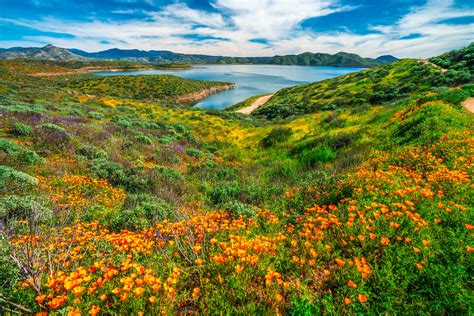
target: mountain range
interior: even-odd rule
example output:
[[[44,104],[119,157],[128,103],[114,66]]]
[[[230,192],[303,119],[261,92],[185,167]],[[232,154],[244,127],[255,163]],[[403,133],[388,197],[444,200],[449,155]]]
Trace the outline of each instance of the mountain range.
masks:
[[[50,44],[43,47],[33,47],[25,48],[17,47],[6,49],[0,49],[0,59],[28,58],[50,60],[122,60],[149,63],[171,63],[208,64],[265,64],[288,65],[315,66],[350,67],[355,68],[369,68],[399,60],[395,57],[390,55],[381,56],[377,58],[365,58],[358,55],[344,52],[340,52],[332,55],[325,53],[312,53],[308,52],[296,55],[289,55],[266,57],[240,57],[218,56],[195,54],[186,54],[160,50],[153,50],[147,51],[135,49],[125,50],[116,48],[92,53],[77,49],[71,49],[61,48]]]

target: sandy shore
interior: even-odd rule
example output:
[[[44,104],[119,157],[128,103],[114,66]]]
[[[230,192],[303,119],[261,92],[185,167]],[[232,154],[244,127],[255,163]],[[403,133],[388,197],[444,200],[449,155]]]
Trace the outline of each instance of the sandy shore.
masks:
[[[474,97],[469,97],[471,98],[466,99],[462,104],[469,112],[474,113]]]
[[[234,112],[248,115],[250,114],[259,107],[265,104],[273,95],[274,94],[270,94],[258,98],[249,106],[238,110]]]

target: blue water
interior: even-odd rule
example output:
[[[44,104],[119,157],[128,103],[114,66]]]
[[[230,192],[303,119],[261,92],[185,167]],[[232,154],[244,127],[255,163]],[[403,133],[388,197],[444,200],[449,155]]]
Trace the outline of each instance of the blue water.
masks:
[[[105,76],[116,75],[152,75],[169,74],[179,76],[184,78],[205,80],[230,82],[235,83],[235,88],[218,93],[210,96],[197,103],[196,107],[208,109],[222,109],[228,106],[235,104],[255,95],[273,93],[283,88],[318,81],[343,75],[349,73],[361,70],[356,68],[346,68],[303,66],[265,65],[200,65],[188,70],[155,70],[124,72],[101,72],[96,74]]]

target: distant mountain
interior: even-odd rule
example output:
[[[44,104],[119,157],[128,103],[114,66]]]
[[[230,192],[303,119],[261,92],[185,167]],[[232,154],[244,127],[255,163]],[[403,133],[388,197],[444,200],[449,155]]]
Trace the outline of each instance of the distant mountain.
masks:
[[[89,59],[75,54],[64,48],[60,48],[50,44],[39,48],[35,47],[27,48],[15,47],[13,48],[0,50],[0,58],[3,59],[26,58],[38,59],[49,60],[87,60]]]
[[[106,60],[122,60],[149,63],[178,63],[201,64],[266,64],[289,65],[316,66],[350,67],[355,68],[369,68],[399,60],[392,56],[382,56],[376,59],[362,57],[356,54],[341,52],[333,55],[324,53],[313,53],[307,52],[302,54],[266,57],[241,57],[215,56],[196,54],[185,54],[162,50],[155,50],[145,51],[136,49],[128,50],[124,50],[116,48],[92,53],[77,49],[69,49],[59,48],[52,45],[48,45],[42,48],[13,48],[0,50],[0,58],[29,58],[59,60],[89,60],[93,59]]]
[[[389,63],[394,62],[399,60],[399,59],[391,55],[384,55],[376,58],[377,61],[384,63]]]

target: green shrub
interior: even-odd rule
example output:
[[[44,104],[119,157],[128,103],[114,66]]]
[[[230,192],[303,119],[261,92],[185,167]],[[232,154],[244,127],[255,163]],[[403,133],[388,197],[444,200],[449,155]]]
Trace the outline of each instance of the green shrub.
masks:
[[[33,196],[27,196],[10,195],[6,196],[0,196],[0,221],[6,222],[18,220],[33,220],[36,222],[43,222],[51,218],[52,213],[50,208],[45,207],[45,203],[37,197]]]
[[[188,148],[186,151],[187,154],[193,157],[198,158],[202,158],[203,156],[203,152],[200,150],[193,148]]]
[[[40,127],[48,131],[53,132],[66,132],[66,130],[62,127],[52,123],[44,123],[46,124],[42,124]]]
[[[88,117],[93,118],[99,120],[103,119],[105,117],[103,113],[91,111],[92,112],[88,112]]]
[[[33,130],[32,129],[29,125],[19,122],[15,122],[12,126],[10,132],[12,134],[18,136],[27,136],[31,135]]]
[[[45,160],[35,152],[22,147],[12,141],[0,137],[0,152],[4,151],[3,152],[7,154],[7,159],[16,164],[23,165],[29,165],[42,164]]]
[[[140,132],[139,132],[135,135],[135,139],[145,144],[151,145],[153,143],[152,138],[147,135],[144,134]]]
[[[31,186],[35,186],[40,182],[35,178],[27,174],[7,166],[0,166],[0,192],[3,191],[11,192],[15,189]]]
[[[264,138],[263,138],[261,142],[263,147],[267,148],[275,145],[275,144],[283,142],[289,139],[292,134],[292,132],[291,128],[279,127],[272,129],[272,131]]]
[[[83,156],[87,158],[88,159],[107,159],[108,157],[108,153],[103,150],[94,146],[87,145],[82,147],[77,151],[78,154]]]
[[[312,150],[305,151],[300,155],[299,160],[304,166],[311,168],[318,166],[319,163],[323,163],[333,161],[337,156],[336,152],[332,149],[325,145],[324,146],[318,147]]]

